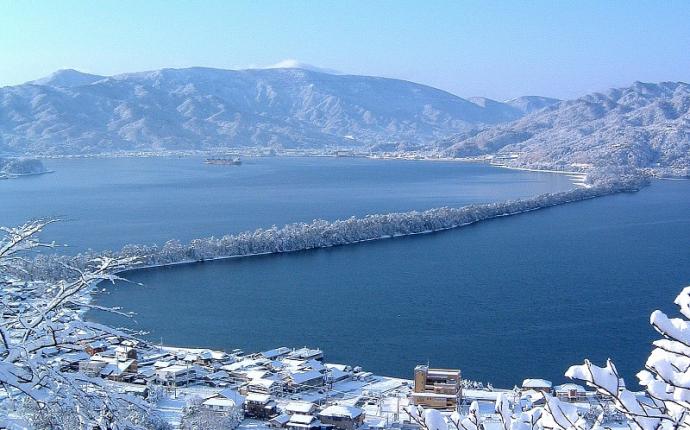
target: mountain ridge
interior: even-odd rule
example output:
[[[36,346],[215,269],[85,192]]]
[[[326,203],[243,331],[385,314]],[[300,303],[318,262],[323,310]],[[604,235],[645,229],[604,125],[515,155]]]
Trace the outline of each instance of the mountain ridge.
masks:
[[[577,99],[558,102],[509,123],[462,132],[437,142],[437,148],[447,156],[456,157],[496,154],[508,165],[519,167],[566,169],[581,166],[647,168],[679,172],[686,177],[690,166],[690,85],[683,82],[669,82],[653,83],[635,82],[631,86],[588,94]]]
[[[408,81],[370,76],[334,74],[296,68],[228,70],[200,67],[177,69],[170,68],[108,76],[93,75],[67,69],[21,85],[0,88],[0,155],[72,155],[138,151],[217,150],[256,148],[325,150],[346,149],[380,152],[418,152],[430,156],[461,157],[493,157],[508,166],[567,170],[611,166],[662,170],[687,176],[690,165],[690,85],[684,82],[634,83],[628,87],[614,88],[567,101],[538,96],[526,96],[502,102],[482,97],[465,99],[442,90]]]
[[[403,80],[355,75],[338,75],[292,68],[232,70],[195,67],[182,69],[166,69],[122,74],[106,77],[67,70],[22,85],[0,88],[0,151],[23,154],[81,154],[130,150],[220,149],[253,146],[284,148],[307,148],[353,146],[360,148],[391,142],[408,147],[416,147],[452,133],[506,120],[469,101],[439,89]]]

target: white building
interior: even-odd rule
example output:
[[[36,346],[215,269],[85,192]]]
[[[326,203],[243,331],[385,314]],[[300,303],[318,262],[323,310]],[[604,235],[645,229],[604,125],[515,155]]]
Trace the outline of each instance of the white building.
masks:
[[[202,402],[202,407],[215,412],[229,414],[234,412],[238,410],[238,406],[233,400],[223,397],[218,396],[209,398]]]
[[[160,384],[172,386],[181,386],[186,385],[195,380],[196,376],[195,368],[191,366],[175,364],[167,367],[156,369],[156,381]]]

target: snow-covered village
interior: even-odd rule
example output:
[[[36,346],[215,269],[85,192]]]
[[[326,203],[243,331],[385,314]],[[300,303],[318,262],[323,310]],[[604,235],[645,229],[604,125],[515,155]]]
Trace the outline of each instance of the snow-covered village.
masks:
[[[690,2],[609,1],[409,0],[286,1],[34,0],[0,2],[0,430],[690,430]]]

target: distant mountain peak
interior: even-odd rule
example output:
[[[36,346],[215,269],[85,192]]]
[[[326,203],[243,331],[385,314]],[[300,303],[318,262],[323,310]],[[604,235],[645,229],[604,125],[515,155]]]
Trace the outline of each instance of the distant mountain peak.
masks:
[[[505,103],[517,109],[524,114],[529,114],[560,102],[561,100],[554,98],[539,96],[522,96],[506,101]]]
[[[73,69],[61,69],[46,77],[27,82],[27,84],[61,87],[75,87],[90,84],[106,78],[103,76],[86,73]]]
[[[342,72],[329,68],[325,68],[302,62],[298,60],[294,59],[286,59],[262,68],[267,69],[300,69],[315,72],[331,74],[335,74],[337,75],[342,74]]]

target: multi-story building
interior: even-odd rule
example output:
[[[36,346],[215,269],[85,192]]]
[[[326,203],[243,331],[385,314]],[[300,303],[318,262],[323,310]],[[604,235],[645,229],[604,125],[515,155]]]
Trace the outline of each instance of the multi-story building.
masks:
[[[450,410],[455,410],[460,402],[462,397],[461,378],[461,371],[458,369],[436,369],[423,365],[415,366],[414,381],[414,388],[411,397],[412,403],[427,408]]]

